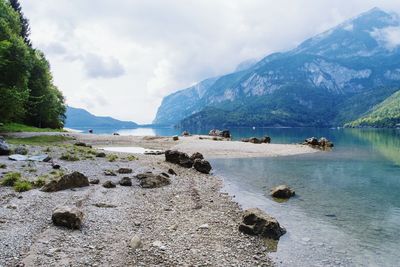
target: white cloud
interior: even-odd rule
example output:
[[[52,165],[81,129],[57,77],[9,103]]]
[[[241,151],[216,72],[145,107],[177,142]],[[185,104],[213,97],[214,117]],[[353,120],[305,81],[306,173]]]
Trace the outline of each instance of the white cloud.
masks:
[[[393,50],[398,47],[400,46],[400,27],[388,27],[380,29],[375,29],[371,34],[375,39],[389,50]]]
[[[261,58],[272,52],[291,49],[305,39],[340,23],[346,19],[376,6],[400,12],[400,4],[398,0],[336,0],[304,0],[300,1],[286,0],[277,1],[269,0],[130,0],[113,1],[109,0],[47,0],[35,1],[21,0],[24,12],[30,20],[32,32],[31,38],[34,45],[44,50],[51,64],[56,85],[65,93],[69,105],[86,108],[97,115],[110,115],[120,119],[131,120],[141,123],[150,123],[163,96],[176,90],[187,87],[200,80],[233,71],[239,63],[252,58]],[[105,101],[97,101],[92,94],[100,94]],[[389,39],[396,42],[396,34]]]

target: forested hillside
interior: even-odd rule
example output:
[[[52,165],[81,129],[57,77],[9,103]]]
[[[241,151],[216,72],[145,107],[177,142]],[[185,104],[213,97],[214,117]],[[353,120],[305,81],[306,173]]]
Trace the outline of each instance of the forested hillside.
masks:
[[[18,0],[0,0],[0,122],[4,123],[13,122],[23,123],[37,127],[59,128],[63,126],[65,109],[64,98],[62,94],[53,83],[53,81],[49,63],[41,51],[33,47],[29,38],[30,29],[27,18],[25,18]]]

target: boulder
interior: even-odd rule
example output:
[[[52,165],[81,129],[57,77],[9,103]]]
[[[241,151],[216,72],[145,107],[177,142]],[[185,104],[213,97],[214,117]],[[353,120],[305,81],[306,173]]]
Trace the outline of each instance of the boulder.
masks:
[[[312,138],[307,138],[303,144],[306,145],[307,145],[320,148],[320,149],[331,148],[334,146],[333,143],[326,138],[325,137],[321,137],[319,140],[315,137],[310,137]]]
[[[248,142],[255,144],[261,144],[261,140],[257,138],[253,137],[250,137]]]
[[[251,235],[255,235],[276,240],[279,240],[280,236],[286,233],[286,230],[280,226],[278,221],[274,218],[257,208],[253,208],[245,211],[243,215],[243,222],[239,226],[239,231]]]
[[[210,129],[209,136],[219,136],[221,132],[221,131],[216,129],[212,129],[211,131]]]
[[[329,148],[334,146],[333,143],[326,138],[325,137],[321,137],[318,141],[319,146],[324,147],[325,147]]]
[[[229,130],[223,130],[220,134],[221,137],[226,138],[231,138],[231,135]]]
[[[191,134],[187,131],[183,131],[181,135],[184,136],[190,136]]]
[[[173,137],[173,141],[178,141],[179,139],[180,138],[176,135],[174,136]]]
[[[0,156],[3,155],[10,155],[11,151],[8,145],[5,141],[3,137],[0,137]]]
[[[212,168],[209,162],[205,160],[201,159],[195,159],[194,162],[193,167],[198,171],[202,173],[209,174]]]
[[[171,167],[168,171],[169,174],[173,175],[177,175],[175,171],[174,171]]]
[[[295,191],[290,188],[286,185],[279,185],[279,186],[272,188],[270,194],[271,196],[276,198],[287,199],[295,195]]]
[[[52,220],[54,224],[53,225],[66,227],[72,229],[80,229],[83,219],[83,212],[78,209],[79,208],[73,207],[67,207],[63,206],[65,207],[59,207],[55,209],[52,215]]]
[[[103,152],[98,152],[96,155],[96,157],[102,158],[106,157],[106,154]]]
[[[140,178],[140,186],[144,188],[156,188],[165,186],[170,184],[170,179],[166,177],[161,175],[157,175],[150,173],[145,173],[143,174],[139,174],[136,176],[139,180]]]
[[[186,153],[180,152],[176,150],[168,150],[166,151],[165,152],[165,157],[167,162],[172,162],[170,163],[178,164],[183,167],[187,168],[191,168],[193,165],[193,161]]]
[[[129,174],[133,172],[132,169],[128,168],[121,168],[116,171],[120,174]]]
[[[113,182],[109,180],[109,181],[104,182],[103,185],[104,188],[115,188],[116,186],[117,185]]]
[[[262,144],[263,143],[271,143],[271,137],[267,136],[264,137],[260,139],[262,140],[260,140]]]
[[[127,177],[123,177],[119,182],[120,185],[123,186],[132,186],[132,182],[131,178]]]
[[[14,151],[15,154],[23,155],[27,155],[28,154],[28,150],[27,148],[23,146],[21,146],[17,147]]]
[[[79,172],[74,172],[70,174],[67,174],[56,180],[53,180],[45,184],[41,189],[41,191],[48,192],[54,192],[68,189],[89,186],[89,181],[87,177],[86,176]]]
[[[203,155],[201,153],[197,152],[193,154],[191,154],[193,155],[189,158],[194,161],[196,159],[204,159]]]
[[[311,138],[307,138],[305,141],[305,144],[314,146],[318,146],[319,144],[318,139],[314,137],[309,137]]]

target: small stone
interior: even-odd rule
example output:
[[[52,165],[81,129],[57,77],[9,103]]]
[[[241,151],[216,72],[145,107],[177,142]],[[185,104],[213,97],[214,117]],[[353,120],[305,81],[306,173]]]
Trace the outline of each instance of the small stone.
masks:
[[[55,169],[59,169],[62,167],[58,164],[52,164],[52,168]]]
[[[168,171],[169,174],[173,175],[177,175],[175,171],[174,171],[171,167]]]
[[[176,135],[174,136],[173,137],[173,141],[178,141],[179,139],[180,138]]]
[[[97,179],[92,179],[88,182],[91,184],[99,184],[100,182],[100,180],[96,178]]]
[[[103,158],[107,157],[105,156],[107,155],[103,152],[98,152],[96,155],[96,157]]]
[[[132,182],[131,178],[127,177],[123,177],[119,182],[120,185],[123,186],[132,186]]]
[[[116,186],[117,185],[113,182],[111,181],[107,181],[103,183],[103,187],[106,188],[115,188]]]
[[[121,168],[116,171],[120,174],[129,174],[133,172],[133,170],[129,168]]]
[[[202,224],[204,225],[200,225],[198,229],[209,229],[209,225],[207,224]]]
[[[83,217],[83,212],[78,209],[79,208],[73,207],[59,207],[53,212],[52,219],[54,225],[58,226],[62,226],[73,229],[80,229],[82,223]]]
[[[109,170],[105,170],[104,173],[105,176],[116,176],[116,175],[113,171]]]
[[[130,242],[130,247],[133,249],[137,249],[142,247],[142,243],[141,239],[137,236],[136,236],[132,237],[132,238]]]

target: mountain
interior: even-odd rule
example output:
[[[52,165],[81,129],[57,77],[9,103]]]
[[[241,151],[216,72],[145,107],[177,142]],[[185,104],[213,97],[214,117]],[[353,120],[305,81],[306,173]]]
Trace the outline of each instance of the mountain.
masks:
[[[345,126],[350,127],[377,127],[382,128],[386,127],[391,128],[396,127],[400,127],[400,91],[398,91],[381,103],[373,107],[367,114],[356,120],[352,122],[345,125]]]
[[[65,126],[67,128],[116,128],[114,129],[123,128],[135,128],[139,126],[136,123],[128,121],[121,121],[110,117],[106,117],[96,116],[83,109],[75,108],[68,106],[67,108]]]
[[[269,55],[250,67],[219,77],[205,80],[194,86],[177,92],[164,98],[154,121],[159,124],[178,124],[183,127],[206,126],[313,126],[325,127],[342,125],[346,122],[353,121],[392,94],[400,87],[400,43],[395,37],[400,31],[400,18],[395,14],[390,14],[375,8],[305,41],[291,51]]]

